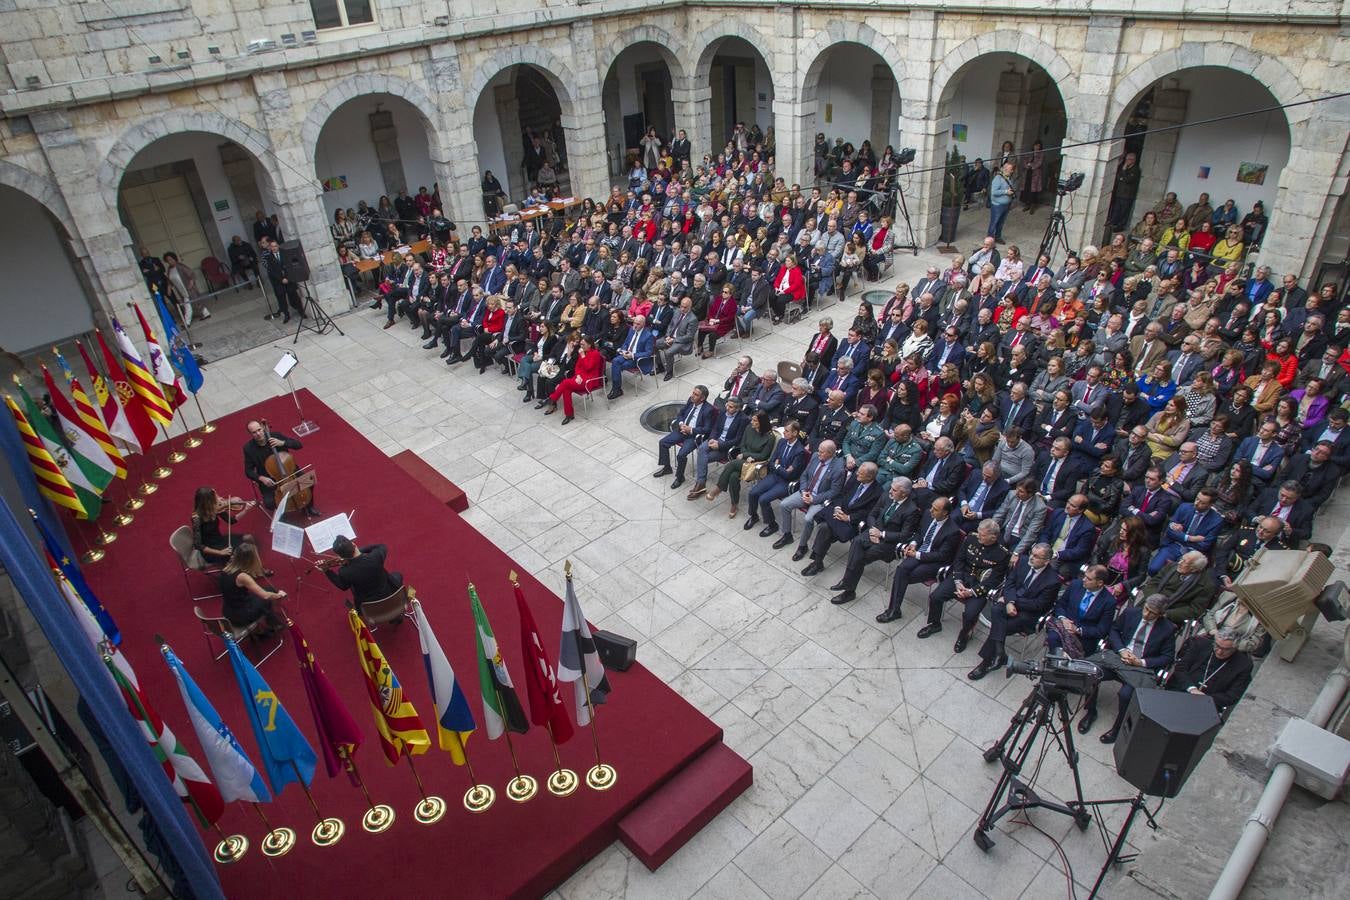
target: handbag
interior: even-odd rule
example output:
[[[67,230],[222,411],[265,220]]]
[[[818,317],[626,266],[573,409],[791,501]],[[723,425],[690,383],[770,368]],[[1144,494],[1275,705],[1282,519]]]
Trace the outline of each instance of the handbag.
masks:
[[[560,372],[560,367],[556,360],[550,359],[546,359],[541,365],[539,369],[540,376],[546,379],[552,379],[557,377]]]
[[[752,483],[758,481],[767,474],[768,464],[768,460],[751,460],[743,463],[741,470],[741,479],[742,483]]]

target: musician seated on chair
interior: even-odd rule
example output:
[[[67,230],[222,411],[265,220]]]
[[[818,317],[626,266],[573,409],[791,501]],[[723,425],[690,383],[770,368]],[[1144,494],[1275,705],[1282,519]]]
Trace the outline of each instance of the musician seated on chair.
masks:
[[[252,439],[243,446],[244,475],[257,485],[264,508],[270,511],[276,508],[276,480],[268,472],[268,462],[272,461],[276,472],[277,455],[282,451],[293,451],[302,449],[302,443],[297,439],[280,432],[267,430],[261,421],[253,420],[247,423],[247,429]],[[304,510],[308,515],[316,517],[321,515],[314,503],[314,490],[312,486],[309,490],[309,502]],[[287,508],[294,508],[293,502]]]
[[[195,493],[191,524],[193,547],[200,554],[207,565],[223,565],[241,543],[248,542],[256,546],[256,542],[251,534],[236,532],[230,527],[238,523],[237,515],[256,505],[253,501],[242,501],[235,498],[222,498],[209,486],[198,487]],[[221,524],[222,518],[228,525],[222,533]]]
[[[402,573],[386,571],[385,564],[388,554],[388,547],[382,543],[358,547],[348,538],[339,535],[334,541],[332,548],[339,558],[330,566],[323,566],[324,575],[340,590],[350,590],[359,612],[363,604],[377,602],[392,594],[404,585]]]
[[[262,619],[262,626],[254,633],[254,637],[267,637],[285,626],[286,617],[275,609],[274,603],[287,597],[286,591],[271,590],[261,580],[271,573],[264,569],[256,546],[250,542],[242,542],[235,549],[220,575],[220,586],[222,594],[222,616],[236,628],[245,628]]]

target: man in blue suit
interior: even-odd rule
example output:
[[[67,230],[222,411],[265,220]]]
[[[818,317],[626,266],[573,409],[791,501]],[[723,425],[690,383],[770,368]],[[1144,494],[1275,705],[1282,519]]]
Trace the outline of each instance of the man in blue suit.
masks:
[[[1023,434],[1030,434],[1034,426],[1037,413],[1034,402],[1027,397],[1027,385],[1023,382],[1019,381],[1012,384],[1008,392],[998,396],[1000,429],[1004,434],[1013,426],[1020,428]]]
[[[802,575],[810,577],[824,570],[824,558],[831,544],[837,542],[849,543],[856,537],[864,526],[871,511],[881,497],[882,491],[876,479],[878,467],[874,462],[864,462],[850,474],[832,503],[821,517],[811,549],[812,562],[802,570]]]
[[[934,343],[926,359],[926,368],[931,372],[938,372],[943,364],[951,363],[961,368],[965,358],[965,349],[960,337],[960,331],[953,325],[949,325]]]
[[[610,364],[611,389],[607,398],[613,400],[623,395],[622,376],[625,371],[638,369],[645,374],[654,374],[654,336],[651,330],[646,327],[646,318],[639,314],[634,319],[623,342],[618,348],[615,356]]]
[[[966,676],[973,681],[979,680],[991,671],[1006,664],[1005,642],[1008,635],[1031,633],[1041,617],[1053,607],[1061,587],[1057,572],[1051,562],[1051,552],[1048,544],[1038,543],[1031,547],[1029,553],[1010,569],[999,596],[989,607],[989,635],[979,651],[981,662]]]
[[[961,535],[951,514],[953,502],[945,497],[938,496],[931,499],[928,512],[923,515],[913,537],[907,545],[897,548],[898,563],[894,571],[888,606],[875,620],[884,624],[901,618],[901,609],[906,591],[912,582],[934,579],[941,568],[953,563],[959,544]]]
[[[982,519],[991,518],[997,511],[1010,490],[1009,482],[1000,476],[999,468],[996,463],[989,461],[979,468],[973,469],[967,477],[958,494],[961,524],[964,531],[970,533]]]
[[[1186,552],[1194,550],[1207,554],[1212,551],[1223,523],[1223,518],[1212,506],[1217,494],[1213,489],[1205,488],[1197,492],[1195,502],[1181,504],[1162,534],[1160,546],[1151,558],[1147,570],[1150,575],[1156,574],[1168,563],[1179,559]]]
[[[707,436],[713,424],[714,408],[707,400],[709,392],[707,386],[697,385],[693,390],[688,400],[672,423],[670,432],[658,441],[659,468],[653,473],[653,477],[660,478],[672,473],[669,449],[677,447],[675,479],[670,489],[677,489],[683,485],[688,455],[694,451]]]
[[[834,370],[825,380],[817,392],[818,398],[823,402],[827,400],[831,391],[838,390],[845,394],[845,404],[850,405],[859,388],[858,378],[853,374],[854,364],[850,358],[842,356],[837,356]]]
[[[736,397],[726,399],[724,408],[718,412],[707,438],[698,446],[695,457],[695,484],[687,496],[691,501],[705,492],[709,463],[714,462],[726,462],[741,443],[749,418],[742,410],[742,401]]]
[[[1277,432],[1277,426],[1273,419],[1269,419],[1261,424],[1256,435],[1244,438],[1239,444],[1233,461],[1245,459],[1252,463],[1252,478],[1260,487],[1264,487],[1271,482],[1283,461],[1284,455],[1283,449],[1274,439]]]
[[[1121,501],[1120,516],[1137,516],[1144,522],[1153,543],[1157,541],[1163,526],[1174,510],[1175,498],[1163,489],[1164,477],[1161,469],[1152,465],[1146,472],[1143,482],[1131,490]]]
[[[1092,408],[1085,419],[1076,426],[1071,442],[1071,453],[1080,471],[1094,469],[1100,464],[1101,458],[1111,452],[1116,438],[1116,429],[1109,423],[1109,414],[1104,404]]]
[[[1048,515],[1039,540],[1051,546],[1052,560],[1061,572],[1071,571],[1087,559],[1095,541],[1095,527],[1083,513],[1087,505],[1087,498],[1081,494],[1075,494],[1069,497],[1063,509],[1054,510]]]
[[[849,358],[852,362],[854,372],[865,372],[871,353],[871,348],[862,338],[857,329],[850,328],[845,342],[839,345],[833,359],[836,364],[841,358]]]
[[[843,461],[837,454],[837,448],[832,440],[821,441],[798,483],[798,490],[780,502],[776,522],[770,520],[771,531],[766,528],[768,535],[781,530],[782,534],[772,545],[775,550],[787,547],[793,540],[793,512],[804,510],[804,523],[800,544],[793,558],[795,562],[806,555],[810,536],[818,519],[839,494],[847,475]]]
[[[1116,604],[1115,599],[1104,587],[1110,571],[1103,565],[1092,565],[1087,567],[1080,579],[1075,579],[1061,596],[1054,609],[1054,617],[1046,634],[1046,645],[1051,648],[1064,646],[1066,638],[1078,645],[1084,656],[1106,635],[1110,627]]]
[[[482,288],[485,295],[499,294],[505,286],[507,277],[505,267],[505,262],[498,263],[494,256],[489,255],[486,260],[485,272],[480,282]]]
[[[748,531],[761,521],[761,515],[775,527],[770,501],[785,497],[790,493],[789,485],[799,480],[807,461],[807,455],[796,422],[789,422],[784,427],[784,434],[768,461],[767,474],[753,485],[749,493],[749,516],[742,528]],[[767,526],[760,536],[767,536],[773,533]]]
[[[1106,638],[1108,648],[1087,657],[1103,669],[1103,680],[1115,680],[1121,683],[1116,717],[1110,729],[1099,738],[1103,744],[1114,743],[1135,688],[1154,686],[1156,670],[1171,666],[1175,653],[1176,626],[1162,615],[1167,599],[1158,593],[1146,598],[1142,607],[1130,607],[1124,610],[1111,626]],[[1078,724],[1079,734],[1087,734],[1097,716],[1098,684],[1086,697],[1084,713]]]

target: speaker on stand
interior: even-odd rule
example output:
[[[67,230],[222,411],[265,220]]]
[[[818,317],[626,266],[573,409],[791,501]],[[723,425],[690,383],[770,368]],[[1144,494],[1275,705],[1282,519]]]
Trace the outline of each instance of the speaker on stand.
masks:
[[[296,345],[301,330],[307,329],[318,335],[325,334],[331,328],[336,330],[340,335],[344,334],[331,317],[320,305],[309,289],[310,269],[303,246],[299,240],[292,240],[279,245],[285,276],[290,283],[299,287],[303,293],[304,313],[300,316],[292,343]]]

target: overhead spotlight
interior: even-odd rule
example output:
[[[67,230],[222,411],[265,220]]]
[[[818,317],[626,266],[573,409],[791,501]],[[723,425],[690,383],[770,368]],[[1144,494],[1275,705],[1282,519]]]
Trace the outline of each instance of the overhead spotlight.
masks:
[[[179,60],[188,60],[192,57],[190,51],[186,50],[177,51],[176,55]]]
[[[293,33],[283,33],[281,36],[281,44],[285,47],[293,47],[297,46],[298,42],[296,35]]]
[[[912,163],[916,157],[917,153],[915,148],[910,147],[901,149],[896,158],[897,165],[903,166]]]
[[[1062,195],[1074,192],[1081,187],[1085,180],[1085,174],[1081,171],[1072,173],[1066,178],[1059,179],[1057,183],[1057,192]]]
[[[148,63],[151,65],[158,65],[162,63],[162,57],[158,55],[149,55],[148,58]]]

